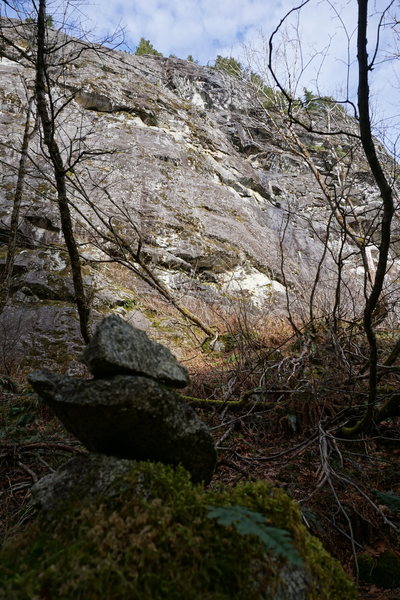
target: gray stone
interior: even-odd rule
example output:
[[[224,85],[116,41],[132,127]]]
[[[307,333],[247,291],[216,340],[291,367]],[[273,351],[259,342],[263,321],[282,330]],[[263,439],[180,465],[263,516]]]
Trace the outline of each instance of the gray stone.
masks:
[[[106,494],[116,481],[131,470],[135,461],[97,454],[84,454],[68,461],[61,468],[39,480],[32,488],[32,503],[44,511],[54,510],[67,501],[77,498],[92,498],[100,494]]]
[[[119,375],[105,379],[86,380],[38,371],[29,375],[28,380],[39,395],[53,410],[69,431],[75,435],[90,451],[128,459],[158,461],[168,464],[176,465],[181,464],[188,470],[194,482],[207,481],[211,479],[216,463],[216,453],[213,440],[206,425],[200,421],[195,412],[180,396],[149,378]]]
[[[92,110],[102,112],[112,112],[112,104],[110,100],[105,96],[101,94],[81,92],[75,96],[75,100],[79,105],[88,110]]]
[[[118,374],[144,375],[171,387],[185,387],[189,382],[187,371],[167,348],[149,339],[145,332],[133,327],[118,315],[111,315],[103,320],[98,326],[91,340],[83,354],[83,360],[95,377],[107,377]]]
[[[10,302],[0,314],[0,327],[2,342],[0,348],[0,364],[6,365],[10,372],[18,372],[20,368],[29,370],[41,368],[50,369],[56,368],[66,370],[75,357],[80,355],[83,349],[83,344],[75,307],[71,305],[55,303],[39,303],[39,299],[32,295],[25,294],[23,288],[15,294]]]

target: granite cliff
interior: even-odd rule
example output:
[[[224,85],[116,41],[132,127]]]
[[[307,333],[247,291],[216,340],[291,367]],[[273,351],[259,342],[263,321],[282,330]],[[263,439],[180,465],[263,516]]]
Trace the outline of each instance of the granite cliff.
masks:
[[[69,193],[93,318],[117,310],[141,328],[151,327],[151,316],[143,299],[158,295],[151,287],[135,275],[135,256],[140,251],[141,260],[182,304],[194,310],[206,306],[230,309],[237,301],[248,303],[249,310],[267,310],[276,315],[285,311],[287,291],[299,312],[307,305],[317,270],[322,266],[317,292],[319,309],[328,312],[333,300],[340,254],[349,303],[354,308],[362,291],[364,270],[359,256],[361,241],[374,228],[380,197],[354,138],[294,131],[304,151],[290,137],[276,108],[260,102],[247,83],[224,72],[176,58],[141,57],[100,47],[87,48],[72,40],[60,45],[63,61],[54,59],[51,71],[54,82],[52,90],[58,138],[68,165]],[[51,356],[54,362],[70,362],[81,346],[74,296],[55,198],[54,184],[33,116],[24,192],[19,216],[17,250],[9,300],[0,317],[3,340],[3,361],[17,360],[21,364]],[[14,60],[10,52],[2,52],[0,67],[1,178],[0,183],[0,268],[5,262],[19,158],[29,96],[34,76],[29,60]],[[354,131],[354,122],[343,113],[315,110],[311,113],[318,130],[329,128]],[[16,25],[14,34],[16,46],[31,54],[28,25]],[[337,212],[338,207],[345,216],[352,235],[343,236]],[[373,242],[366,251],[373,268],[376,251]],[[323,185],[335,197],[336,207],[328,204]],[[390,277],[395,280],[398,269],[394,259]],[[312,173],[308,158],[316,168]]]

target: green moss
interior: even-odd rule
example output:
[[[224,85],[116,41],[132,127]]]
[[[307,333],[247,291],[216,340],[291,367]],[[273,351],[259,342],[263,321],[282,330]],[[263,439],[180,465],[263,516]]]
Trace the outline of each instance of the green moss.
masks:
[[[143,314],[145,315],[148,320],[153,321],[157,316],[158,315],[157,310],[150,308],[146,308],[145,310],[144,308]]]
[[[119,304],[118,302],[117,304],[121,305],[124,309],[128,311],[133,310],[137,308],[137,300],[135,299],[128,299],[123,301]]]
[[[46,196],[49,194],[54,194],[55,190],[54,186],[51,184],[45,181],[41,181],[35,188],[35,192],[40,196]]]
[[[400,587],[400,557],[392,551],[386,551],[376,558],[366,553],[358,555],[359,576],[362,581],[387,589]]]
[[[218,400],[214,399],[193,397],[193,396],[182,395],[186,402],[190,403],[194,406],[202,408],[209,406],[221,406],[238,407],[242,408],[244,404],[243,400],[236,401]]]
[[[341,146],[337,146],[335,150],[338,158],[344,158],[346,155],[346,153]]]
[[[325,147],[321,145],[310,145],[309,148],[310,151],[320,153],[325,151]]]
[[[22,106],[22,102],[21,98],[15,93],[12,92],[4,94],[3,99],[3,103],[6,104],[10,104],[15,106],[20,107]]]
[[[175,470],[164,465],[152,463],[138,463],[104,495],[95,499],[81,498],[72,500],[58,512],[39,518],[6,544],[0,557],[0,599],[51,598],[96,600],[100,599],[181,600],[255,600],[270,597],[276,588],[276,576],[283,564],[281,559],[266,555],[262,543],[254,536],[240,535],[234,527],[226,527],[207,517],[208,506],[244,506],[265,515],[267,525],[289,530],[299,552],[305,560],[311,583],[308,598],[312,600],[336,599],[349,600],[357,597],[354,587],[344,574],[339,564],[326,553],[319,542],[309,535],[302,524],[298,507],[283,491],[262,482],[241,484],[234,488],[208,492],[190,483],[188,474],[182,469]]]

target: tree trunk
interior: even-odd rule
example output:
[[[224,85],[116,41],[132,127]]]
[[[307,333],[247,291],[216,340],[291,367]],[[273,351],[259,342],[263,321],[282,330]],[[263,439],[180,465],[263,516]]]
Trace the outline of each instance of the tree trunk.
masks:
[[[368,430],[373,423],[376,408],[377,394],[377,375],[378,347],[373,322],[373,315],[378,303],[382,291],[386,273],[391,239],[391,225],[394,212],[393,191],[387,180],[377,155],[371,130],[368,75],[373,66],[368,63],[367,40],[368,0],[358,0],[358,34],[357,43],[359,74],[358,99],[359,121],[360,135],[364,152],[375,181],[379,188],[382,200],[383,212],[380,231],[381,235],[378,262],[371,292],[366,301],[363,319],[363,324],[369,345],[369,383],[368,406],[365,414],[355,426],[343,429],[341,433],[352,437]]]
[[[56,184],[58,205],[61,221],[61,226],[69,257],[72,274],[76,302],[79,316],[81,333],[86,344],[90,340],[89,326],[89,312],[83,283],[80,258],[74,234],[66,187],[65,169],[60,150],[55,137],[55,123],[50,116],[46,97],[48,96],[47,85],[46,40],[46,0],[39,0],[37,31],[37,48],[35,88],[37,107],[42,126],[44,142],[49,152]]]
[[[29,98],[24,131],[17,177],[17,181],[14,195],[13,208],[11,217],[9,239],[8,237],[7,253],[4,271],[1,277],[0,300],[0,314],[7,303],[9,295],[11,279],[13,272],[15,257],[20,209],[24,188],[30,138],[31,138],[30,126],[32,113],[32,108],[33,98]]]

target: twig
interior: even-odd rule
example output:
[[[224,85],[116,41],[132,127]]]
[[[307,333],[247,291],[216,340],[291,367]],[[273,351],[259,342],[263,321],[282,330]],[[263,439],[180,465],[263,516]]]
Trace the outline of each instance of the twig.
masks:
[[[30,467],[19,461],[18,460],[17,464],[19,467],[32,477],[32,478],[35,483],[37,482],[39,478],[38,476]]]
[[[8,495],[10,492],[13,493],[21,490],[22,489],[26,488],[31,486],[31,484],[26,482],[22,482],[17,484],[9,486],[11,487],[7,489],[0,492],[0,496],[4,495]]]
[[[225,466],[231,469],[235,470],[243,475],[248,479],[252,481],[256,481],[256,478],[249,474],[246,470],[231,462],[226,460],[222,460],[217,463],[216,469],[217,469],[222,466]]]
[[[331,467],[329,461],[328,436],[327,432],[323,430],[321,423],[319,425],[320,436],[319,434],[320,448],[321,468],[324,475],[324,478],[328,484],[334,497],[339,510],[343,515],[347,522],[352,551],[354,562],[355,573],[357,582],[359,577],[359,572],[357,559],[356,542],[354,535],[353,528],[351,520],[338,495],[332,480],[332,475],[337,476],[336,472]]]
[[[399,531],[399,527],[393,523],[390,519],[387,518],[382,511],[378,506],[359,486],[353,481],[344,476],[337,474],[339,473],[333,472],[334,476],[339,480],[350,485],[356,489],[360,495],[364,497],[364,498],[376,511],[381,517],[386,525],[387,525],[393,529],[398,532]]]
[[[322,517],[333,527],[341,534],[345,537],[351,541],[354,541],[355,546],[356,546],[361,550],[363,549],[363,545],[356,541],[357,540],[352,540],[350,535],[347,533],[335,523],[330,519],[323,514],[318,514],[318,517]]]
[[[26,450],[40,448],[58,449],[73,453],[81,454],[85,454],[87,452],[79,448],[62,443],[52,442],[32,442],[30,443],[12,444],[8,444],[0,443],[0,447],[11,449],[17,449]]]
[[[220,445],[221,444],[227,439],[234,429],[234,424],[232,424],[224,433],[216,443],[215,445],[217,449]]]
[[[53,472],[55,472],[55,469],[50,466],[47,461],[46,461],[38,454],[37,456],[37,460],[43,465],[50,471]]]
[[[264,462],[272,460],[291,453],[298,454],[305,449],[314,442],[318,434],[313,434],[312,436],[303,442],[287,450],[264,457],[257,456],[255,457],[246,457],[236,452],[235,451],[235,455],[244,460],[252,462]],[[218,448],[221,450],[231,450],[231,448]]]
[[[252,407],[246,414],[242,415],[240,415],[226,422],[221,423],[218,425],[208,428],[212,431],[219,429],[243,420],[249,417],[259,416],[264,414],[270,410],[266,410],[254,412],[254,409],[256,405],[256,404],[252,406]]]

